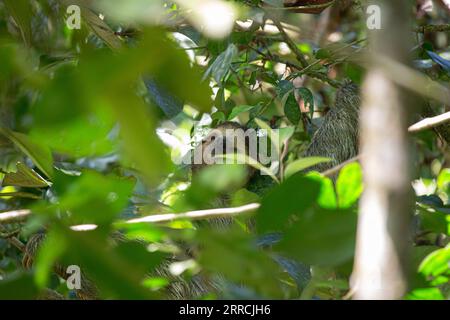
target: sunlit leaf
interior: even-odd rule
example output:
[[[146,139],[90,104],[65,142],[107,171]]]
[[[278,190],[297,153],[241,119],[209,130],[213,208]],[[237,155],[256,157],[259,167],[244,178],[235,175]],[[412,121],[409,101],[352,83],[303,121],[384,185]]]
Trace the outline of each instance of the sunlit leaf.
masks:
[[[357,201],[363,190],[362,171],[359,163],[352,163],[347,165],[341,170],[337,180],[336,187],[338,198],[340,208],[347,208],[353,205]]]
[[[421,288],[419,289],[415,289],[405,297],[409,300],[443,300],[445,299],[442,293],[439,289],[440,288]]]
[[[450,244],[446,247],[438,250],[434,252],[427,256],[427,257],[422,263],[419,268],[419,271],[425,275],[428,276],[436,277],[440,275],[445,275],[450,277]]]
[[[27,187],[42,188],[47,187],[51,184],[48,182],[37,173],[19,161],[16,165],[18,171],[7,173],[5,176],[2,183],[3,186],[12,186]]]

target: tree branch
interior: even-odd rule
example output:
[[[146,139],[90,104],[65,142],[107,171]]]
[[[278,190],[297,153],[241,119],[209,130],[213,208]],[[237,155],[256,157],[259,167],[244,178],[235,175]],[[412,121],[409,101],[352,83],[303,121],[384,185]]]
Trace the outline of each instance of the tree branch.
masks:
[[[450,122],[450,112],[448,112],[437,116],[424,119],[413,125],[409,127],[408,131],[411,133],[419,132],[425,130],[429,129],[434,128],[443,124]]]
[[[154,215],[128,220],[127,223],[138,223],[143,222],[158,223],[169,222],[182,219],[196,220],[238,216],[244,214],[250,213],[256,210],[260,207],[260,203],[252,203],[240,207],[224,208],[191,211],[183,213],[174,213]]]
[[[25,246],[19,239],[14,236],[9,236],[9,235],[5,237],[7,241],[18,249],[22,252],[25,252]],[[1,224],[0,227],[0,232],[6,234],[6,229]]]
[[[421,26],[414,28],[414,32],[418,33],[435,32],[445,32],[450,31],[450,24],[444,24],[440,25],[427,25]]]
[[[7,222],[9,223],[23,221],[27,216],[31,214],[31,210],[25,209],[20,209],[22,210],[17,210],[0,213],[0,224],[3,223]]]
[[[305,57],[295,43],[289,36],[284,29],[284,28],[279,20],[271,14],[266,11],[266,13],[270,18],[279,31],[282,37],[290,49],[294,54],[299,62],[300,62],[301,68],[295,67],[300,71],[307,70],[309,69],[309,65]],[[311,77],[322,81],[327,83],[336,88],[340,86],[340,84],[338,81],[328,78],[328,76],[322,73],[311,71],[305,72],[305,74]]]
[[[323,172],[322,171],[322,175],[329,177],[337,173],[347,165],[351,163],[359,161],[361,157],[361,155],[358,155],[338,165]]]
[[[257,203],[252,203],[240,207],[222,208],[191,211],[180,213],[172,213],[152,215],[146,216],[144,217],[127,220],[126,223],[138,223],[142,222],[157,223],[164,223],[182,219],[197,220],[225,217],[231,217],[240,215],[250,213],[256,210],[261,206]],[[0,213],[0,223],[7,223],[16,222],[18,219],[23,220],[32,213],[31,210],[24,209],[20,210]]]

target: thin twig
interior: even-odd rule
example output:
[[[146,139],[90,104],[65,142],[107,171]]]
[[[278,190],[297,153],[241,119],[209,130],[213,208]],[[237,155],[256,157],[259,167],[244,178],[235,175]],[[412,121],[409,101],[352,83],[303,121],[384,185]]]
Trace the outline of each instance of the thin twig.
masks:
[[[284,179],[284,164],[283,159],[287,156],[289,148],[289,139],[286,139],[283,144],[283,150],[280,156],[280,180],[283,181]]]
[[[143,222],[158,223],[171,222],[171,221],[187,219],[192,220],[210,219],[214,218],[227,217],[237,216],[253,212],[260,207],[260,203],[252,203],[240,207],[224,208],[191,211],[183,213],[173,213],[154,215],[128,220],[127,223],[139,223]]]
[[[331,176],[338,172],[347,165],[351,163],[359,161],[361,157],[361,155],[358,155],[354,157],[334,167],[323,172],[322,171],[322,175],[327,176]]]
[[[280,21],[271,15],[272,14],[267,13],[279,31],[287,45],[294,54],[299,62],[301,66],[300,70],[308,68],[308,63],[305,57],[295,43],[289,36],[284,29]],[[340,84],[338,81],[331,79],[325,74],[312,71],[308,71],[307,75],[327,83],[336,88],[340,86]]]
[[[271,19],[279,31],[288,46],[295,55],[298,61],[299,61],[303,68],[305,68],[308,66],[308,62],[295,43],[289,36],[284,29],[280,21],[279,21],[271,15]]]
[[[200,210],[181,213],[172,213],[152,215],[135,219],[127,220],[126,223],[137,223],[141,222],[160,223],[171,222],[171,221],[188,219],[190,220],[213,219],[211,218],[230,217],[250,213],[258,209],[260,204],[256,203],[252,203],[239,207],[223,208]],[[13,222],[17,217],[17,212],[21,211],[20,218],[25,218],[31,214],[30,210],[19,210],[17,211],[7,212],[0,214],[0,222]]]
[[[22,252],[25,252],[25,246],[19,239],[14,236],[7,236],[9,237],[5,237],[7,241],[18,249]],[[6,228],[1,225],[0,226],[0,232],[5,233],[6,233]]]

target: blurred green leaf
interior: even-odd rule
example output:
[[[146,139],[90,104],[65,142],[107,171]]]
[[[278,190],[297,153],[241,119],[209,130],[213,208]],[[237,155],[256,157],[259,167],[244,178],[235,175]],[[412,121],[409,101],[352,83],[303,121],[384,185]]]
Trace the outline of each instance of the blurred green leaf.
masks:
[[[10,275],[4,279],[0,281],[0,300],[28,300],[35,299],[39,292],[34,284],[33,279],[31,274],[23,273],[16,273]]]
[[[18,27],[19,27],[22,38],[26,45],[31,45],[32,37],[31,18],[32,20],[32,7],[27,0],[4,0],[3,2],[6,8],[13,18]]]
[[[54,230],[51,230],[46,236],[44,241],[40,246],[36,258],[35,267],[36,271],[35,276],[35,281],[38,287],[42,289],[47,286],[50,279],[50,276],[57,261],[64,253],[67,247],[66,239]]]
[[[114,177],[113,175],[105,176],[93,171],[84,171],[80,177],[75,178],[73,182],[66,187],[66,191],[61,197],[59,203],[59,208],[71,212],[71,222],[80,224],[89,223],[103,224],[109,223],[124,209],[128,202],[134,186],[135,181],[131,179]],[[61,178],[62,174],[55,177],[55,187],[60,189],[65,187],[58,185],[64,183]]]
[[[353,257],[355,245],[357,216],[355,212],[320,209],[315,211],[311,216],[302,216],[292,227],[288,229],[283,239],[276,247],[280,251],[307,264],[323,266],[338,266],[348,261]]]
[[[276,297],[281,298],[282,294],[280,283],[277,279],[276,275],[280,273],[278,267],[274,261],[256,247],[249,235],[237,229],[233,229],[224,232],[201,230],[198,240],[202,245],[203,249],[200,253],[199,263],[207,270],[222,274],[233,282],[243,284],[250,287],[266,297]]]
[[[340,208],[348,208],[352,206],[359,198],[363,190],[362,170],[359,163],[352,163],[347,165],[341,170],[337,180],[336,187],[338,198]]]
[[[240,206],[252,203],[259,202],[260,198],[258,195],[245,189],[239,189],[239,190],[235,192],[232,196],[231,202],[231,206]]]
[[[146,241],[151,243],[154,242],[159,242],[164,238],[165,234],[161,229],[156,226],[152,225],[148,223],[133,223],[119,222],[115,224],[115,228],[122,230],[125,234],[128,239],[135,240],[141,240]]]
[[[144,289],[142,284],[145,274],[147,259],[137,264],[134,258],[130,261],[130,257],[128,253],[123,253],[121,249],[116,249],[101,231],[77,232],[65,229],[60,230],[66,239],[68,246],[63,260],[66,265],[78,265],[95,283],[99,287],[102,297],[106,297],[118,299],[148,299],[155,298],[154,294]],[[136,252],[134,249],[131,254]]]
[[[285,180],[282,184],[272,189],[262,200],[261,206],[256,217],[257,229],[259,233],[264,233],[272,231],[278,231],[283,230],[292,215],[301,216],[305,215],[307,210],[311,207],[319,195],[320,189],[320,184],[310,178],[299,175],[295,175]]]

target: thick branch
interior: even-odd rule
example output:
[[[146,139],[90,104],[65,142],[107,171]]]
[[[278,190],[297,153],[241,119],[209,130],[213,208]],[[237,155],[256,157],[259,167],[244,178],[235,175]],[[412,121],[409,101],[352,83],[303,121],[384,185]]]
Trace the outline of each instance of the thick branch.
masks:
[[[409,118],[414,110],[414,102],[408,101],[406,96],[393,79],[401,76],[401,74],[392,74],[375,64],[370,67],[362,88],[363,100],[360,118],[361,161],[364,178],[364,191],[359,203],[358,225],[354,267],[351,279],[351,288],[355,299],[402,299],[408,287],[406,268],[409,262],[410,230],[413,202],[411,187],[411,152],[407,133]],[[373,52],[375,56],[382,54],[400,64],[408,63],[409,51],[411,43],[409,38],[410,30],[409,13],[404,9],[407,5],[408,0],[374,0],[369,2],[382,6],[383,18],[382,30],[373,30],[369,32]]]

